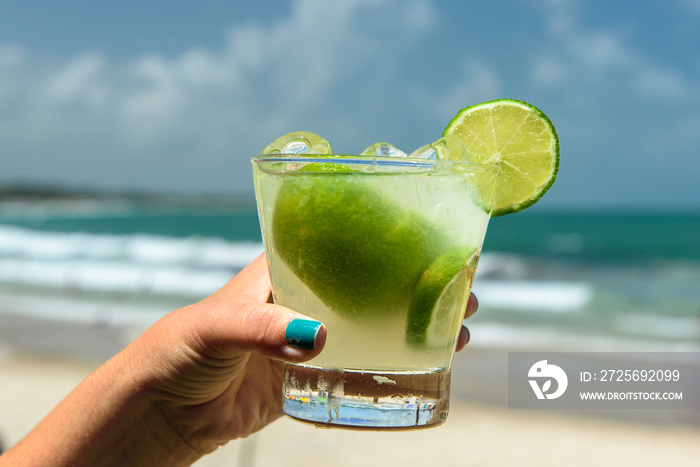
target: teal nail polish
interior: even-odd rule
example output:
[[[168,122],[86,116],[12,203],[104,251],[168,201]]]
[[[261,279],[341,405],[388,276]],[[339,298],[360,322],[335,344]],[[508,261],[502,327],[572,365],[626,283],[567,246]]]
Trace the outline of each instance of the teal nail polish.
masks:
[[[294,319],[286,326],[285,337],[287,344],[293,347],[310,350],[314,348],[317,335],[322,323],[314,320]]]

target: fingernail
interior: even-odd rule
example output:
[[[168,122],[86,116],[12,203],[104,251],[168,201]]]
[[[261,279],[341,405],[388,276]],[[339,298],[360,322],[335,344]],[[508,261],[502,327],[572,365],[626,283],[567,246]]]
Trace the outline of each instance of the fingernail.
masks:
[[[288,345],[297,348],[311,350],[315,348],[315,342],[322,323],[314,320],[298,319],[294,319],[288,323],[285,333],[285,339]]]
[[[465,345],[469,343],[471,338],[471,334],[469,330],[466,326],[463,326],[467,333],[467,339],[465,343]]]

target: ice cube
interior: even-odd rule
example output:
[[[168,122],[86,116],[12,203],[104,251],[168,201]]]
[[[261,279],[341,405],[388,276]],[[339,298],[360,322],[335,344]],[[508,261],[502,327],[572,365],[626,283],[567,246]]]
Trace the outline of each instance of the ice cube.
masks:
[[[367,156],[392,157],[407,157],[407,154],[399,149],[388,143],[380,142],[373,144],[360,153],[360,155]]]
[[[304,140],[293,140],[284,145],[282,149],[281,148],[282,153],[289,154],[302,154],[308,152],[310,148],[308,147],[310,146],[308,142]]]
[[[460,138],[454,135],[447,135],[434,142],[419,148],[410,154],[409,158],[428,159],[443,159],[459,161],[463,161],[467,160],[467,148]]]
[[[332,154],[332,149],[329,142],[323,138],[313,133],[304,131],[298,131],[289,133],[277,139],[265,147],[261,153],[262,155],[269,154]]]
[[[417,149],[409,155],[410,158],[423,159],[432,159],[434,160],[438,158],[437,155],[436,150],[432,147],[432,143],[421,147]]]

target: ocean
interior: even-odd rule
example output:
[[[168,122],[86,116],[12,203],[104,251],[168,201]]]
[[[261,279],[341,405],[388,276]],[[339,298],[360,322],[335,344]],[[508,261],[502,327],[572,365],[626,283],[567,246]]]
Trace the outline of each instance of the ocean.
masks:
[[[543,212],[536,209],[491,220],[473,289],[480,302],[479,312],[468,322],[473,337],[470,345],[514,349],[550,349],[580,351],[700,351],[700,213],[584,212]],[[195,302],[216,290],[263,250],[255,207],[190,206],[143,204],[126,201],[86,200],[82,201],[0,202],[0,313],[68,321],[147,326],[172,309]]]

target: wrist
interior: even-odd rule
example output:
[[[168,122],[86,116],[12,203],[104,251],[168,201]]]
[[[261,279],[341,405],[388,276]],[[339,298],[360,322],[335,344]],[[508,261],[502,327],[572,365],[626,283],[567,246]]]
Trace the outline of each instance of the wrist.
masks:
[[[160,410],[156,392],[153,388],[150,370],[128,347],[93,373],[62,401],[37,427],[15,446],[2,456],[0,465],[25,466],[137,466],[183,466],[190,465],[203,455],[190,446],[177,432]]]
[[[202,456],[185,441],[162,412],[157,386],[157,369],[137,343],[128,347],[107,362],[87,379],[76,391],[84,404],[93,401],[93,407],[86,407],[93,415],[85,424],[93,429],[83,446],[85,454],[80,460],[80,465],[131,466],[188,466]]]
[[[158,366],[148,351],[140,346],[138,340],[104,365],[105,375],[98,376],[99,384],[107,383],[110,387],[106,389],[114,401],[110,406],[116,408],[113,418],[112,431],[122,437],[117,445],[125,449],[113,465],[174,466],[188,466],[204,455],[187,442],[162,410],[163,399],[159,386]]]

